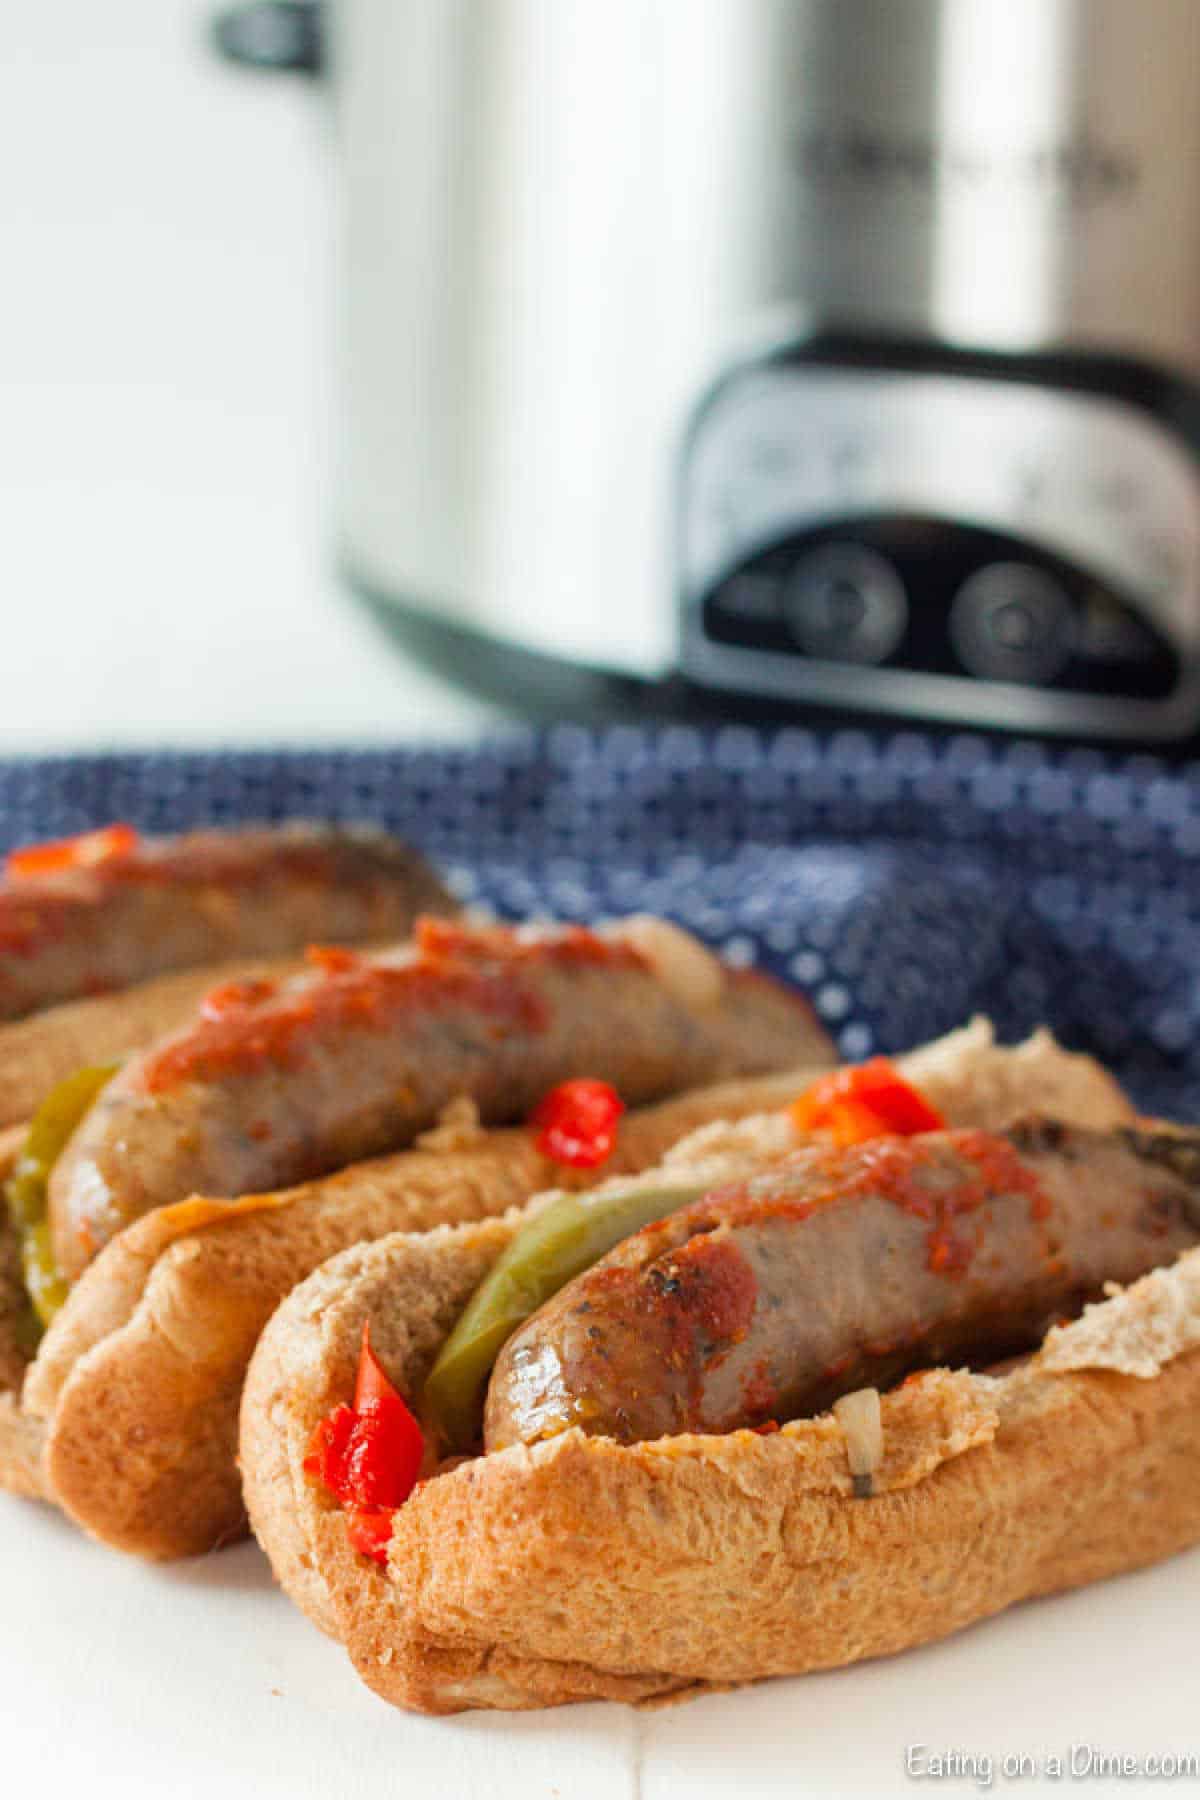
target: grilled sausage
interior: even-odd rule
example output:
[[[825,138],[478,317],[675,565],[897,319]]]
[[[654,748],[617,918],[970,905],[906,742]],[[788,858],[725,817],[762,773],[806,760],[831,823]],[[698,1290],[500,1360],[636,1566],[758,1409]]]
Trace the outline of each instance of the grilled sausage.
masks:
[[[298,984],[257,984],[212,996],[197,1023],[122,1069],[73,1137],[51,1180],[49,1205],[56,1253],[63,1272],[73,1277],[105,1241],[136,1216],[196,1192],[228,1196],[309,1180],[365,1156],[405,1148],[455,1095],[471,1095],[488,1124],[522,1119],[552,1085],[576,1075],[611,1081],[628,1104],[646,1103],[704,1082],[829,1059],[829,1044],[802,998],[756,974],[727,973],[692,940],[673,934],[686,982],[633,944],[573,928],[532,934],[425,922],[413,948],[374,958],[329,952],[324,972]],[[702,992],[688,964],[699,958],[717,974],[714,992]]]
[[[1107,1280],[1127,1283],[1200,1241],[1200,1133],[1157,1134],[1124,1128],[1106,1134],[1034,1120],[1001,1136],[968,1130],[881,1140],[848,1150],[806,1149],[639,1232],[566,1287],[508,1341],[493,1372],[484,1421],[488,1449],[552,1436],[570,1426],[630,1443],[683,1432],[719,1432],[812,1414],[855,1388],[886,1385],[916,1367],[947,1361],[985,1361],[1035,1345],[1053,1319],[1098,1296]]]
[[[425,861],[402,842],[372,829],[295,825],[234,831],[200,831],[176,838],[143,839],[128,830],[94,834],[108,845],[91,863],[85,851],[41,872],[34,852],[31,872],[9,872],[0,884],[0,1020],[11,1020],[60,1002],[121,988],[155,975],[211,963],[285,956],[313,941],[386,942],[403,937],[419,912],[454,913],[455,905]]]

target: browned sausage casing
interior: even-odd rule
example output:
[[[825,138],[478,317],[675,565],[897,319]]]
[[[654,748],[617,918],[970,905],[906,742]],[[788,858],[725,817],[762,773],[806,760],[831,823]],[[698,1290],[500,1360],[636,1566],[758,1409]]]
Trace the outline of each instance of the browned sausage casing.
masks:
[[[162,973],[213,963],[283,956],[312,942],[386,942],[404,936],[420,912],[453,913],[457,908],[432,870],[417,853],[398,840],[373,829],[300,824],[233,831],[199,831],[175,838],[142,839],[128,852],[93,868],[0,881],[0,1020],[14,1019],[56,1003],[121,988]]]
[[[721,1077],[758,1073],[830,1057],[828,1041],[801,997],[755,974],[727,974],[711,1004],[687,1005],[640,951],[575,928],[533,935],[426,923],[414,949],[384,957],[335,957],[324,976],[259,995],[252,990],[126,1066],[112,1081],[69,1145],[52,1176],[49,1204],[55,1247],[63,1272],[73,1277],[101,1245],[134,1217],[194,1193],[229,1196],[305,1181],[367,1156],[405,1148],[457,1094],[473,1096],[486,1123],[522,1120],[552,1085],[576,1075],[611,1081],[628,1105],[643,1104]]]
[[[850,1150],[803,1149],[734,1189],[688,1207],[633,1236],[560,1292],[504,1347],[490,1383],[484,1434],[489,1450],[553,1435],[570,1426],[630,1443],[682,1432],[719,1432],[812,1414],[854,1389],[893,1382],[910,1369],[945,1361],[982,1361],[1035,1345],[1056,1316],[1074,1312],[1109,1280],[1127,1283],[1200,1241],[1200,1133],[1098,1132],[1035,1121],[1002,1135],[960,1131],[876,1141]]]

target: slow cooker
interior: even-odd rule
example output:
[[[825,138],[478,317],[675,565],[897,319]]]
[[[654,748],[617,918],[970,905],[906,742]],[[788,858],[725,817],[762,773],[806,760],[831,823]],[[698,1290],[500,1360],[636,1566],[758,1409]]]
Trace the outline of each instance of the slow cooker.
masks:
[[[330,0],[322,31],[335,108],[340,232],[341,538],[347,573],[380,606],[480,655],[499,646],[549,666],[774,702],[1143,741],[1189,737],[1200,720],[1200,11],[1191,0],[472,0]],[[224,23],[244,52],[282,13],[261,6]]]

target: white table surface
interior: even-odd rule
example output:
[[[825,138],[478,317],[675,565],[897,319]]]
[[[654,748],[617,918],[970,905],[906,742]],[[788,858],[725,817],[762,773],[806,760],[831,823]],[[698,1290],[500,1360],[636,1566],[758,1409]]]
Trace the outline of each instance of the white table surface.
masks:
[[[304,83],[259,81],[215,66],[203,41],[204,9],[187,0],[62,0],[12,11],[0,71],[0,603],[4,650],[0,753],[144,743],[323,742],[472,733],[490,715],[404,662],[346,600],[328,569],[326,141],[319,95]],[[253,1545],[175,1569],[142,1568],[92,1547],[45,1509],[0,1499],[0,1795],[137,1800],[142,1796],[477,1795],[483,1800],[616,1796],[645,1800],[980,1792],[981,1778],[906,1778],[905,1746],[995,1758],[993,1790],[1047,1791],[1075,1784],[1004,1776],[999,1760],[1091,1745],[1112,1755],[1200,1751],[1195,1675],[1200,1556],[1015,1614],[906,1659],[645,1714],[598,1706],[506,1719],[416,1720],[391,1712],[360,1687],[341,1654],[289,1608]],[[1083,1779],[1088,1792],[1126,1794],[1148,1782]]]

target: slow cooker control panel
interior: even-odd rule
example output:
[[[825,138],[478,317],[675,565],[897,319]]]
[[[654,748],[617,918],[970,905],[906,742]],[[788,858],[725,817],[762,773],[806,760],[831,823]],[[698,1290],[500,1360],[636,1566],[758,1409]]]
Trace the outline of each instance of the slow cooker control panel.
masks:
[[[800,364],[767,364],[721,383],[702,410],[690,435],[683,470],[680,555],[683,671],[702,684],[770,696],[1022,728],[1158,738],[1182,736],[1200,723],[1200,470],[1189,444],[1145,410],[1096,393],[983,377]]]

